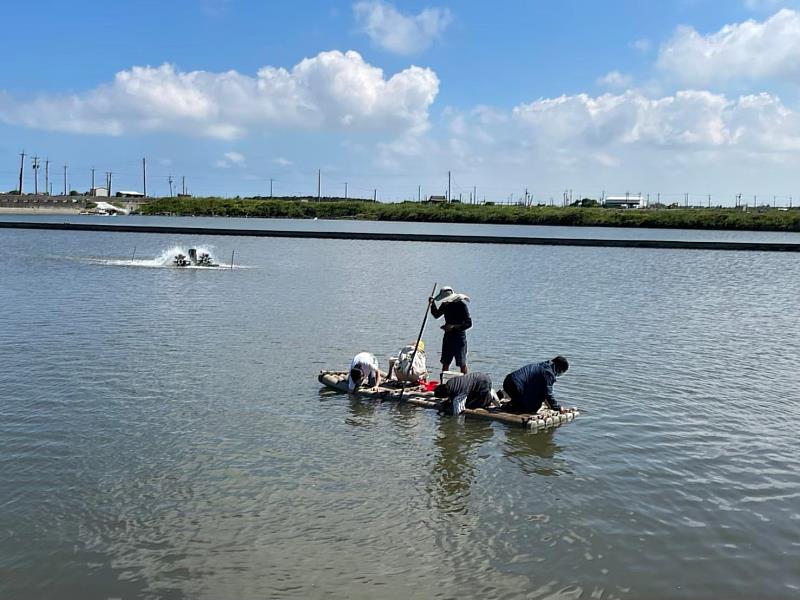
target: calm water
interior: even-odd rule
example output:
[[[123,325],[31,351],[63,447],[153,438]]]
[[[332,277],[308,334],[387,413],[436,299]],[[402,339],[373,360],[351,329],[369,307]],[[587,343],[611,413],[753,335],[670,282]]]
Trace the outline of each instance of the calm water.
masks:
[[[796,421],[800,417],[797,294],[800,264],[792,255],[765,253],[396,243],[0,230],[0,599],[220,598],[792,598],[800,595],[800,473]],[[533,435],[496,424],[461,422],[408,406],[376,405],[321,391],[315,377],[320,368],[344,367],[357,351],[372,350],[383,360],[415,336],[434,280],[472,295],[471,365],[500,381],[510,369],[563,352],[573,366],[555,387],[563,403],[582,407],[582,417],[554,432]],[[208,246],[224,262],[235,249],[237,269],[208,271],[159,268],[154,258],[175,244]],[[428,323],[429,363],[435,364],[441,331]]]

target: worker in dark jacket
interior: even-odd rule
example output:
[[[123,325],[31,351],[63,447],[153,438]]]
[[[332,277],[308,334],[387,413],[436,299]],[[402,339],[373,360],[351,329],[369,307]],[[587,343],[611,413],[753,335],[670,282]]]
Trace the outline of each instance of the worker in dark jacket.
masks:
[[[491,377],[487,374],[479,372],[471,373],[451,378],[445,383],[439,384],[434,390],[434,396],[442,400],[439,404],[440,410],[449,414],[458,415],[466,408],[472,409],[479,408],[489,408],[497,397],[493,390]]]
[[[511,400],[503,406],[505,410],[518,413],[536,413],[545,401],[551,409],[564,412],[554,397],[552,388],[556,378],[568,370],[569,366],[567,359],[559,355],[551,360],[527,365],[507,375],[503,383],[503,395]]]
[[[441,360],[442,366],[442,373],[448,370],[451,362],[455,360],[456,365],[459,366],[462,374],[468,373],[467,358],[467,343],[466,330],[472,327],[472,322],[467,305],[470,300],[468,296],[455,293],[452,287],[444,286],[435,297],[430,297],[432,316],[437,319],[444,315],[445,324],[441,327],[444,331]],[[435,302],[440,302],[438,309]],[[439,379],[444,379],[442,374]]]

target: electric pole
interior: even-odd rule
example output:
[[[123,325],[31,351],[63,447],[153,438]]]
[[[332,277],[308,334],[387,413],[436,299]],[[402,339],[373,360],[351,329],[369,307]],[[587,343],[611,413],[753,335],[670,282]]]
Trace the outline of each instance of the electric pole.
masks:
[[[51,195],[50,193],[49,176],[49,159],[45,159],[45,194],[47,195]]]
[[[452,172],[448,171],[448,178],[447,197],[447,201],[449,204],[451,197],[451,173]]]
[[[91,168],[91,195],[96,196],[95,174],[95,168]]]
[[[32,168],[34,172],[34,194],[38,196],[38,172],[40,167],[38,155],[31,158],[32,162]]]
[[[274,179],[272,178],[269,179],[270,185],[270,190],[269,197],[272,198],[273,196],[273,183]]]
[[[185,176],[182,176],[182,193],[185,197],[186,193],[186,189]]]
[[[19,195],[23,195],[24,167],[24,160],[26,155],[24,151],[20,153],[21,159],[19,175],[19,187],[18,191]]]
[[[345,188],[344,193],[344,198],[347,199],[348,197],[348,182],[345,182],[344,184]]]
[[[477,194],[477,187],[475,186],[473,186],[473,200],[476,205],[478,203]]]
[[[421,185],[418,185],[418,202],[421,202]]]
[[[375,187],[373,194],[373,202],[376,202],[377,200],[377,190]]]
[[[317,197],[319,203],[321,199],[321,169],[318,169],[318,184]]]
[[[142,157],[142,164],[143,186],[143,192],[145,199],[147,196],[147,181],[146,162],[146,158]]]
[[[173,190],[173,176],[169,174],[168,178],[169,192],[171,198],[174,197]]]
[[[63,167],[64,171],[64,196],[68,196],[68,166],[66,163]]]

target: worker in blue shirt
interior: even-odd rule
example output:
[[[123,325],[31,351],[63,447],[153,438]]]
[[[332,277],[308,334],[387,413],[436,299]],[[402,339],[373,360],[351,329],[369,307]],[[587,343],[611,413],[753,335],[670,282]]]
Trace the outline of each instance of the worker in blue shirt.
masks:
[[[552,410],[565,411],[554,398],[552,387],[558,377],[568,370],[569,364],[566,358],[560,355],[551,360],[529,364],[507,375],[503,383],[502,396],[511,400],[504,405],[504,409],[510,412],[532,414],[537,412],[545,401]]]

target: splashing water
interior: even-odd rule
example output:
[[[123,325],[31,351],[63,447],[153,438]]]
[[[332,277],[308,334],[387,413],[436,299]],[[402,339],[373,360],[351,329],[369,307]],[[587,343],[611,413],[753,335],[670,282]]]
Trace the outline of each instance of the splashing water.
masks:
[[[200,266],[191,264],[183,267],[177,267],[174,262],[177,255],[181,254],[188,258],[188,247],[175,245],[163,251],[160,255],[153,258],[109,259],[88,259],[92,262],[99,264],[114,266],[133,266],[138,267],[161,268],[166,267],[184,269],[199,269],[203,270],[216,269],[231,269],[231,264],[218,261],[213,252],[211,247],[199,245],[193,246],[197,251],[197,255],[208,254],[214,266]],[[238,268],[241,266],[237,265],[234,267]]]

